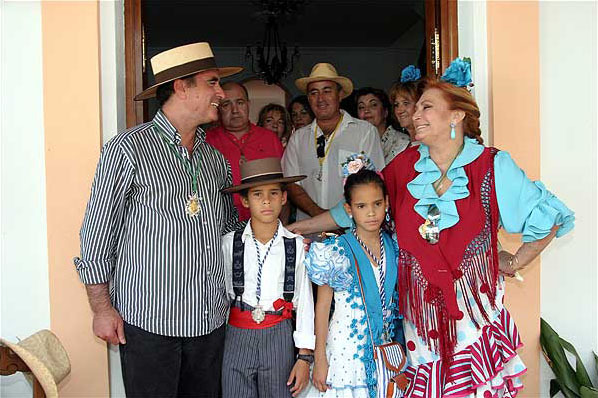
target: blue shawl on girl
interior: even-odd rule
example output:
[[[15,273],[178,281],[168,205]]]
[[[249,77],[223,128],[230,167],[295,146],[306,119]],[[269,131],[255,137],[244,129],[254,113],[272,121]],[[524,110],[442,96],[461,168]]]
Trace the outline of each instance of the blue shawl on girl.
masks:
[[[352,233],[346,233],[337,240],[344,248],[352,266],[350,271],[356,283],[358,284],[358,277],[356,273],[355,260],[356,258],[360,269],[368,316],[375,345],[382,344],[381,337],[383,330],[383,317],[380,296],[373,269],[370,264],[370,261],[363,249]],[[387,233],[383,232],[383,238],[386,260],[386,269],[384,287],[386,295],[386,307],[391,310],[391,301],[394,294],[397,280],[398,262],[395,244],[392,239]],[[396,315],[393,310],[392,318],[396,318]]]

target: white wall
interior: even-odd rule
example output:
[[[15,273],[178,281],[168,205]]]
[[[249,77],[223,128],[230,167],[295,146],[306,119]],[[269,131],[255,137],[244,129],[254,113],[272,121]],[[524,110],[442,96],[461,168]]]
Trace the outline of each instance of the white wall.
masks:
[[[125,83],[124,25],[124,5],[123,0],[114,0],[99,2],[100,20],[100,32],[101,62],[102,138],[104,143],[121,131],[126,130],[126,119],[125,100],[126,96]],[[109,376],[110,396],[114,398],[119,397],[125,397],[124,384],[123,384],[118,346],[111,346],[108,353],[109,363]]]
[[[597,209],[596,136],[597,132],[596,113],[598,106],[596,98],[597,47],[596,34],[596,2],[540,2],[540,59],[541,171],[541,180],[576,213],[576,227],[570,234],[553,242],[542,256],[541,287],[541,314],[561,336],[576,346],[595,382],[598,382],[591,351],[598,351],[598,281],[596,243]],[[548,396],[549,380],[554,376],[542,358],[541,396]]]
[[[487,46],[487,29],[486,0],[466,1],[458,0],[458,38],[459,56],[471,58],[472,64],[472,79],[474,84],[472,92],[480,109],[480,126],[484,142],[488,145],[492,145],[492,134],[488,117],[491,113],[489,110],[489,84]]]
[[[125,91],[125,65],[124,42],[124,5],[123,0],[99,1],[100,21],[101,70],[102,130],[103,143],[107,141],[119,131],[124,130],[126,126]]]
[[[0,102],[1,178],[0,182],[1,214],[0,232],[1,238],[0,286],[1,314],[0,336],[14,342],[27,337],[38,330],[50,327],[46,209],[44,146],[41,11],[40,2],[1,2],[0,7],[1,45],[0,74]],[[0,393],[1,397],[31,396],[32,389],[21,373],[7,377],[0,377]]]

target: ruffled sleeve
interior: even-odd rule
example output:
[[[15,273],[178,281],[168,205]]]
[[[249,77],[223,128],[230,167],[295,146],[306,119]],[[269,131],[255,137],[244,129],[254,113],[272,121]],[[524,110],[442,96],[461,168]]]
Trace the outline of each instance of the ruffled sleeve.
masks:
[[[494,162],[495,172],[496,192],[502,226],[509,233],[522,233],[522,242],[530,242],[544,238],[549,234],[553,226],[558,225],[557,237],[563,236],[574,227],[574,213],[561,201],[556,197],[539,181],[533,182],[526,175],[515,163],[508,152],[502,151],[496,154]]]
[[[352,283],[352,276],[349,271],[350,265],[349,258],[345,255],[343,247],[339,245],[336,239],[330,239],[321,243],[317,242],[312,243],[306,257],[304,263],[309,277],[316,285],[328,285],[336,291],[348,290]]]

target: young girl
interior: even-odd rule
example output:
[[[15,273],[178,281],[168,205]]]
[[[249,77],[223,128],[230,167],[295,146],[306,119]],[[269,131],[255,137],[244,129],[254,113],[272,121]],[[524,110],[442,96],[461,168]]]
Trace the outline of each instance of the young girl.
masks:
[[[376,388],[375,364],[373,359],[372,346],[355,266],[355,258],[358,262],[374,341],[376,345],[388,342],[393,338],[396,296],[395,289],[397,274],[397,247],[390,235],[381,228],[387,215],[388,203],[383,180],[375,171],[362,169],[347,178],[344,188],[346,210],[354,221],[354,229],[338,238],[332,238],[320,243],[313,243],[306,257],[305,264],[310,279],[318,285],[315,321],[316,344],[312,380],[313,384],[304,396],[311,397],[375,397]],[[334,297],[334,311],[329,323],[331,303]]]

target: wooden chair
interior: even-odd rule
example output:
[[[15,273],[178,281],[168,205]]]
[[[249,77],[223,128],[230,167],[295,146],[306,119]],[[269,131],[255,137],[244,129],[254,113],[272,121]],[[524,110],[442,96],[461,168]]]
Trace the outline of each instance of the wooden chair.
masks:
[[[42,386],[25,363],[13,350],[6,346],[0,344],[0,375],[3,376],[11,375],[17,372],[30,373],[33,380],[33,398],[45,398],[46,396]]]

